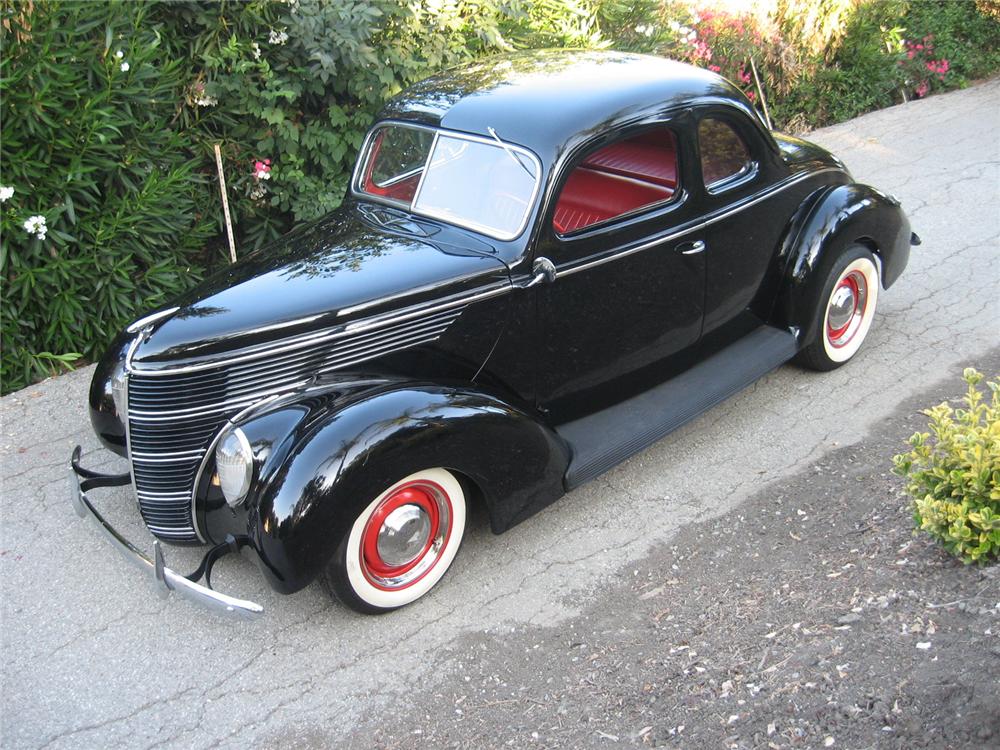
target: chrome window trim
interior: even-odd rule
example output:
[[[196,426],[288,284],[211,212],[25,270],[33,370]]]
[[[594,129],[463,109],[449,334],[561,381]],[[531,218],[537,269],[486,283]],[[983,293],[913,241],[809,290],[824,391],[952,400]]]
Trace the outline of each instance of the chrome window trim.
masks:
[[[790,176],[783,181],[764,189],[742,204],[731,209],[722,209],[714,215],[709,214],[703,221],[676,230],[656,239],[643,242],[631,248],[621,251],[612,251],[596,259],[558,268],[559,277],[569,275],[596,267],[660,245],[692,232],[700,230],[731,216],[809,178],[829,172],[845,174],[844,170],[834,167],[825,168]]]
[[[526,228],[541,186],[541,162],[529,149],[503,141],[499,142],[493,139],[445,130],[437,130],[428,159],[428,167],[442,135],[447,138],[485,144],[495,149],[500,148],[508,153],[519,153],[529,158],[535,169],[533,187],[517,229],[510,233],[501,232],[498,228],[488,226],[467,220],[463,221],[444,212],[416,208],[424,185],[424,178],[428,170],[422,175],[411,204],[411,211],[416,215],[426,216],[469,228],[499,240],[510,241],[521,235]]]
[[[439,131],[435,130],[429,150],[419,179],[413,195],[407,209],[411,214],[418,215],[414,207],[421,193],[424,183],[425,178],[429,170],[438,142],[440,135]]]
[[[527,156],[535,167],[534,184],[526,209],[517,230],[511,233],[503,233],[475,222],[462,220],[444,213],[415,209],[422,189],[428,166],[441,136],[488,145],[494,148],[503,148],[495,139],[477,135],[424,124],[393,120],[384,120],[377,123],[371,128],[363,141],[361,155],[352,174],[350,191],[353,196],[366,200],[385,204],[404,209],[413,215],[437,219],[456,226],[469,229],[501,241],[511,241],[523,234],[529,222],[541,188],[542,165],[540,159],[530,150],[522,146],[505,141],[501,143],[511,150]],[[371,142],[379,129],[390,125],[432,131],[434,136],[422,173],[413,197],[408,203],[368,193],[363,190],[361,178],[371,159]]]
[[[737,187],[742,186],[752,181],[759,175],[759,162],[755,160],[749,159],[741,168],[741,169],[733,174],[705,185],[706,192],[713,197],[724,193]]]
[[[409,210],[409,203],[383,196],[378,196],[367,193],[362,189],[362,176],[367,169],[372,158],[371,145],[378,130],[387,125],[392,125],[400,127],[435,132],[435,128],[424,124],[394,120],[384,120],[371,127],[363,140],[359,156],[352,174],[350,185],[350,192],[356,196],[395,207]],[[420,167],[420,171],[424,170],[427,163],[425,159],[424,165]]]

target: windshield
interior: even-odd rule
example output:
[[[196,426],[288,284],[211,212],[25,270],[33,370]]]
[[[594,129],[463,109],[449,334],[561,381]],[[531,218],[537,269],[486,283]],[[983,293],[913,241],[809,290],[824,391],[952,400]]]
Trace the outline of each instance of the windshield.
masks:
[[[379,126],[372,133],[357,176],[355,189],[364,195],[407,208],[414,213],[437,218],[504,240],[512,239],[522,233],[537,190],[540,168],[537,158],[525,149],[501,141],[417,126],[392,123]]]

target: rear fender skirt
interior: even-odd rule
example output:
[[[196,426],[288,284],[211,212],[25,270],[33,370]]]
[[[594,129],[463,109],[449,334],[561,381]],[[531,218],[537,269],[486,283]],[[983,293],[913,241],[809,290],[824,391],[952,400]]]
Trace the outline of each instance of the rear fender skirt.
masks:
[[[911,232],[909,222],[896,199],[866,185],[851,184],[826,188],[814,199],[808,212],[796,214],[786,232],[782,254],[785,258],[785,268],[770,322],[773,325],[798,329],[798,340],[804,344],[812,339],[816,302],[831,267],[841,253],[852,244],[859,243],[872,249],[880,262],[882,287],[888,288],[897,280],[909,260]]]
[[[563,440],[533,416],[490,394],[463,386],[398,383],[353,395],[344,402],[317,399],[283,406],[284,418],[271,411],[241,425],[254,447],[266,443],[257,427],[297,424],[287,436],[268,439],[277,448],[265,460],[265,469],[247,515],[247,531],[264,573],[276,590],[289,594],[309,584],[322,571],[358,513],[392,482],[422,469],[441,466],[472,482],[487,505],[493,532],[500,533],[551,503],[563,494],[562,479],[568,463],[569,452]]]

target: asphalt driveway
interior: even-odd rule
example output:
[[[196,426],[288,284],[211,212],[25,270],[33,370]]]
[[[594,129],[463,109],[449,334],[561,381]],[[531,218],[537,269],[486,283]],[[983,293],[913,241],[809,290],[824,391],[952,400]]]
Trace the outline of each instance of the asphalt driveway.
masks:
[[[983,361],[1000,338],[1000,78],[971,88],[903,105],[813,133],[812,138],[842,156],[855,176],[899,197],[922,239],[902,279],[879,299],[879,313],[865,348],[849,366],[823,376],[787,366],[502,537],[494,537],[478,517],[447,579],[420,604],[380,618],[364,618],[328,600],[318,585],[289,598],[270,593],[249,562],[225,560],[214,580],[219,589],[262,602],[266,618],[250,624],[218,618],[179,600],[160,600],[71,509],[65,487],[71,447],[83,444],[86,466],[111,468],[122,463],[99,448],[84,412],[90,368],[18,392],[0,401],[3,485],[0,503],[0,590],[2,594],[2,746],[11,748],[280,746],[332,747],[362,739],[381,725],[436,710],[462,716],[452,700],[434,701],[459,683],[473,689],[491,676],[468,667],[509,639],[561,628],[585,630],[592,613],[612,614],[621,602],[606,592],[689,525],[731,514],[763,491],[779,489],[806,468],[862,440],[907,401],[967,364]],[[144,546],[149,539],[125,490],[110,490],[97,497],[101,508],[123,534]],[[196,551],[167,549],[168,564],[181,571],[196,566]],[[508,739],[517,747],[543,741],[530,728]],[[595,744],[630,741],[608,732],[586,735]],[[418,746],[422,735],[412,733],[393,743]],[[644,744],[651,732],[630,739]],[[538,670],[557,668],[540,660]]]

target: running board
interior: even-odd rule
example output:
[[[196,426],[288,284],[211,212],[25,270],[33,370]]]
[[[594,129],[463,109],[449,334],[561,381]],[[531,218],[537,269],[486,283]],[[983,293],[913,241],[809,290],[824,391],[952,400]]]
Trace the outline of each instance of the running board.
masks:
[[[639,395],[604,410],[560,426],[556,430],[572,447],[572,457],[563,482],[568,491],[600,475],[754,382],[793,357],[798,349],[794,333],[766,326],[762,326],[681,374]]]

